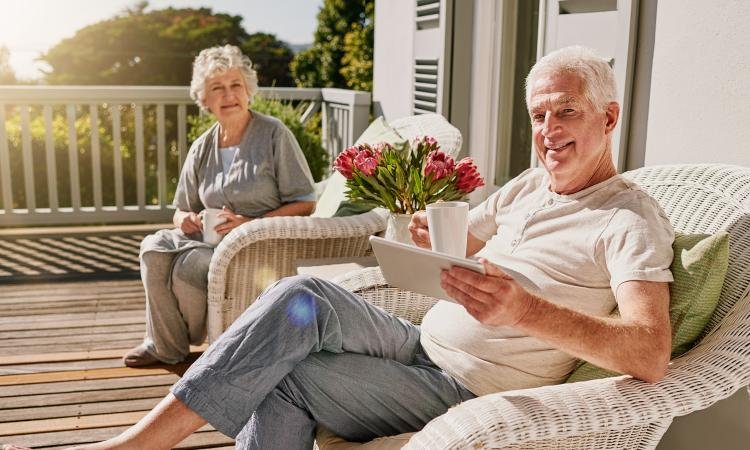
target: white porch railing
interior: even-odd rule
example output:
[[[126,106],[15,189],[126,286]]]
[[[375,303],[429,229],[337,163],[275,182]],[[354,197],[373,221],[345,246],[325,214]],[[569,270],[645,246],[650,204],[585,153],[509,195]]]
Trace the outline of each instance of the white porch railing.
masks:
[[[198,113],[185,87],[61,86],[0,86],[0,226],[15,226],[60,224],[150,222],[169,221],[174,211],[171,205],[180,168],[188,148],[188,117]],[[303,119],[322,108],[322,138],[324,146],[332,157],[352,143],[367,126],[370,106],[370,93],[332,89],[260,88],[261,95],[287,100],[310,102]]]

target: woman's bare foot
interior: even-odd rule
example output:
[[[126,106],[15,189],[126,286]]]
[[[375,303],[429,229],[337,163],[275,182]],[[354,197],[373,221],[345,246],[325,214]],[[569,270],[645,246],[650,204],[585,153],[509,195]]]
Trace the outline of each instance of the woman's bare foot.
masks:
[[[140,367],[152,365],[160,363],[161,361],[147,351],[145,345],[142,344],[134,348],[124,355],[123,360],[124,364],[129,367]]]

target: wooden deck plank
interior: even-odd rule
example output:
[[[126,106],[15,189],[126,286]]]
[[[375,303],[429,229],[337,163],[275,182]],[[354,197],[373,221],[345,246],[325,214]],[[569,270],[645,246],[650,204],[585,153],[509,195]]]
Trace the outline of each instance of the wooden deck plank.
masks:
[[[119,358],[131,347],[117,348],[102,350],[61,353],[35,354],[29,354],[13,356],[0,356],[0,366],[6,365],[49,362],[66,361],[75,361],[84,359],[89,360],[102,359]],[[196,353],[203,352],[207,347],[207,343],[200,346],[190,346],[191,353]]]
[[[136,288],[142,288],[141,280],[92,280],[90,281],[62,282],[50,283],[19,284],[9,285],[0,285],[0,298],[4,298],[7,296],[15,296],[22,292],[32,293],[36,295],[56,294],[61,295],[65,294],[72,295],[83,292],[88,293],[115,292],[118,290],[130,290]]]
[[[2,438],[3,442],[11,443],[32,448],[48,448],[64,449],[76,444],[84,444],[102,441],[116,436],[127,429],[129,425],[125,426],[100,428],[87,430],[85,433],[77,430],[73,431],[53,432],[44,433],[36,432],[25,434],[16,433]]]
[[[73,347],[74,344],[70,344],[30,346],[19,348],[2,349],[3,353],[14,355],[41,353],[78,351],[93,350],[103,350],[115,347],[129,349],[139,345],[143,340],[143,334],[138,339],[109,341],[105,342],[94,341]]]
[[[159,395],[151,398],[137,399],[137,398],[113,401],[97,401],[89,403],[70,404],[59,406],[46,405],[37,407],[29,407],[9,409],[5,409],[0,419],[0,426],[5,422],[37,421],[47,419],[59,419],[66,418],[71,416],[80,417],[92,415],[111,414],[125,412],[148,411],[155,406],[168,392],[164,392]]]
[[[166,375],[158,375],[134,377],[106,379],[83,380],[33,384],[15,385],[4,386],[0,391],[0,399],[11,397],[30,395],[48,395],[52,393],[69,393],[74,392],[82,395],[86,392],[94,390],[110,390],[114,391],[139,387],[158,386],[170,386],[176,382],[180,377],[176,374],[171,373]]]
[[[49,406],[70,405],[78,403],[112,401],[132,399],[140,399],[157,397],[162,398],[167,394],[172,383],[164,383],[157,386],[138,387],[114,389],[93,390],[82,392],[45,393],[32,395],[23,395],[11,397],[0,398],[0,409],[7,410],[15,408],[30,408],[44,406]],[[0,421],[6,421],[5,418],[0,415]]]
[[[94,293],[82,294],[72,298],[69,294],[62,295],[58,293],[35,297],[30,297],[22,295],[10,297],[10,296],[0,299],[0,304],[3,307],[17,305],[23,306],[24,305],[29,306],[37,304],[44,305],[56,304],[65,305],[71,305],[79,302],[92,301],[117,300],[123,301],[126,300],[136,300],[145,301],[144,293],[141,287],[141,291],[110,292],[98,294]]]
[[[85,335],[92,337],[97,337],[100,335],[123,333],[138,331],[145,332],[145,323],[143,324],[133,324],[119,325],[88,327],[38,330],[34,329],[20,330],[9,332],[0,332],[0,344],[7,339],[20,339],[24,338],[78,336]]]
[[[115,320],[129,318],[137,318],[145,320],[143,310],[130,310],[126,311],[91,312],[81,313],[56,314],[42,315],[44,316],[33,315],[9,317],[0,317],[0,325],[27,324],[27,325],[38,324],[40,328],[45,328],[48,326],[53,326],[57,323],[62,322],[71,325],[84,320],[93,321],[104,323],[105,319],[110,319]]]
[[[123,332],[116,334],[84,334],[64,336],[52,336],[28,337],[17,339],[10,339],[0,340],[0,349],[8,347],[37,346],[59,344],[84,344],[92,342],[93,339],[99,342],[109,342],[121,340],[143,339],[144,333],[143,329],[130,332]]]
[[[51,448],[66,448],[73,444],[82,444],[102,441],[115,436],[126,430],[130,425],[125,426],[96,428],[88,430],[84,433],[78,430],[46,433],[22,434],[10,435],[2,439],[6,442],[13,442],[19,445],[23,445],[36,448],[43,447],[46,449]],[[195,434],[215,432],[211,425],[206,425],[193,434]],[[66,445],[59,446],[60,443],[66,443]]]
[[[84,304],[65,306],[50,305],[40,308],[33,308],[25,307],[17,309],[11,308],[4,309],[4,318],[23,317],[25,319],[32,315],[37,316],[52,316],[62,314],[70,315],[71,314],[84,314],[89,313],[100,314],[103,312],[115,312],[136,311],[142,314],[143,308],[140,303],[134,303],[122,302],[120,303]]]
[[[182,374],[189,367],[184,363],[172,366],[162,365],[151,366],[144,368],[129,368],[123,367],[88,370],[32,374],[6,375],[0,377],[0,386],[23,384],[48,383],[62,381],[72,381],[88,379],[99,379],[123,377],[134,377],[146,375],[163,375],[175,372],[181,370]]]
[[[16,434],[44,433],[57,431],[84,430],[92,428],[98,428],[131,425],[135,423],[145,415],[148,411],[134,411],[128,412],[105,414],[100,414],[88,416],[74,417],[68,417],[53,419],[45,419],[0,423],[0,437]]]
[[[145,302],[140,280],[105,282],[50,283],[43,285],[0,285],[0,442],[11,442],[36,448],[66,448],[72,445],[101,441],[117,435],[135,422],[163,398],[198,354],[193,353],[188,362],[174,366],[163,365],[137,369],[122,367],[121,357],[128,349],[142,341],[145,329]],[[235,442],[207,425],[174,448],[183,449],[232,449]],[[190,348],[194,352],[204,351],[206,345]]]
[[[8,365],[0,367],[0,376],[19,374],[30,374],[71,371],[88,370],[94,370],[106,368],[120,368],[123,364],[119,358],[113,358],[109,359],[85,360],[54,362],[26,364]]]
[[[0,331],[13,331],[28,330],[31,326],[38,330],[81,328],[112,325],[145,324],[145,319],[144,315],[133,314],[125,317],[103,318],[97,317],[82,319],[74,319],[51,321],[41,321],[13,322],[4,324],[0,324]]]

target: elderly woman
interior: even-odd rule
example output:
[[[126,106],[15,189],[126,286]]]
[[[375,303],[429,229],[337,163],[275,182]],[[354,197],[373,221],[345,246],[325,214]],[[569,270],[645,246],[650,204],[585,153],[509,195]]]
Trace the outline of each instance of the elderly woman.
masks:
[[[148,365],[160,362],[172,364],[182,361],[189,353],[189,344],[201,344],[206,336],[207,274],[214,247],[202,241],[203,225],[201,211],[207,208],[223,209],[217,216],[224,222],[213,229],[222,236],[244,223],[259,217],[309,215],[314,209],[314,187],[310,171],[294,136],[280,121],[248,109],[257,88],[257,77],[250,60],[236,46],[226,45],[203,50],[194,61],[190,94],[199,106],[213,114],[218,121],[193,143],[181,172],[174,201],[176,209],[173,219],[176,229],[160,231],[145,238],[141,245],[141,274],[146,294],[147,310],[146,337],[143,343],[123,356],[125,365],[133,367]]]

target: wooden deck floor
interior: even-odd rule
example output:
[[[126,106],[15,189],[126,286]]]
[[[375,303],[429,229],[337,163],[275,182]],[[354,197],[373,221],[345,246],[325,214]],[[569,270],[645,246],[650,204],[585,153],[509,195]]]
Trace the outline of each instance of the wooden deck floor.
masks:
[[[138,344],[143,339],[145,302],[140,281],[126,280],[0,286],[0,443],[15,443],[36,448],[58,449],[74,444],[93,442],[112,437],[137,421],[162,398],[188,365],[166,366],[138,369],[124,368],[120,358],[126,350]],[[233,441],[207,425],[186,439],[176,449],[234,449]]]

